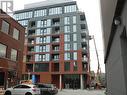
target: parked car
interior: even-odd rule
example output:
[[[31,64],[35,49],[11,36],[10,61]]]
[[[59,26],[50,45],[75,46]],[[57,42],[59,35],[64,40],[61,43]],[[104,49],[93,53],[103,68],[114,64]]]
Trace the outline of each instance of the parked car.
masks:
[[[36,85],[30,84],[21,84],[17,85],[11,88],[6,89],[5,93],[3,94],[6,95],[40,95],[40,89],[35,86]]]
[[[55,88],[57,87],[52,84],[47,84],[37,83],[39,84],[35,84],[39,89],[40,87],[41,95],[54,95],[58,93],[58,88]]]

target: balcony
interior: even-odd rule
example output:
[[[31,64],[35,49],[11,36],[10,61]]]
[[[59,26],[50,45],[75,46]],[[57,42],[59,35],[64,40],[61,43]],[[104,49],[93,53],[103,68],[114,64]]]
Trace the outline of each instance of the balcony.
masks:
[[[28,53],[33,53],[34,51],[34,47],[28,47]]]
[[[52,34],[59,34],[60,32],[60,27],[53,27],[52,30]]]
[[[55,61],[59,61],[59,54],[52,54],[52,60]]]
[[[60,47],[59,45],[53,45],[52,48],[53,51],[58,52]]]
[[[52,26],[59,26],[60,24],[60,18],[53,18],[52,21]]]
[[[33,64],[26,64],[26,72],[33,72]]]
[[[82,59],[82,61],[87,62],[88,60],[88,59],[85,55]]]
[[[87,65],[86,63],[82,63],[82,69],[86,74],[87,70],[88,72]]]
[[[28,37],[35,36],[35,30],[29,30],[28,33]]]
[[[33,61],[33,56],[31,55],[27,55],[26,62],[33,62],[34,60]]]
[[[37,26],[36,25],[35,21],[30,21],[29,24],[29,28],[33,28]]]
[[[60,38],[56,37],[53,37],[52,40],[53,43],[59,43],[60,42]]]

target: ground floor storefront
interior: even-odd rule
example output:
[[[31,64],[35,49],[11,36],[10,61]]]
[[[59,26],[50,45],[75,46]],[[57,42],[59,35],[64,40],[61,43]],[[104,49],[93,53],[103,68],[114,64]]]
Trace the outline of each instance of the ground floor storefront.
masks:
[[[30,73],[23,75],[22,81],[23,80],[31,80],[35,83],[50,83],[54,84],[60,89],[85,89],[89,83],[89,75],[87,74],[31,74]]]
[[[0,68],[0,88],[2,88],[6,89],[7,88],[15,85],[19,82],[16,75],[16,71],[14,70],[9,70],[4,68]]]

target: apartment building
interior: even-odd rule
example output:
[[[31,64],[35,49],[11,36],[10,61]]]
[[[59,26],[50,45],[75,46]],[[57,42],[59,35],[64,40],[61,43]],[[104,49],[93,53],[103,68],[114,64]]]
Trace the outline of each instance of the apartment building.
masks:
[[[46,0],[48,1],[38,2],[40,3],[29,4],[25,5],[25,9],[17,11],[15,11],[14,16],[15,19],[25,27],[26,27],[25,45],[24,58],[24,63],[22,73],[23,71],[22,80],[31,79],[35,78],[34,79],[35,82],[44,83],[52,83],[54,84],[61,89],[62,88],[75,88],[79,89],[80,88],[82,89],[86,87],[89,82],[89,70],[90,72],[89,65],[89,43],[87,38],[88,36],[88,30],[85,16],[84,12],[79,11],[76,2],[71,0],[56,0],[54,1],[50,0]]]
[[[23,58],[23,54],[24,42],[25,28],[12,18],[0,9],[0,88],[1,86],[5,88],[9,86],[11,86],[17,83],[18,81],[16,80],[20,80],[21,76],[21,73],[23,61],[22,62]]]

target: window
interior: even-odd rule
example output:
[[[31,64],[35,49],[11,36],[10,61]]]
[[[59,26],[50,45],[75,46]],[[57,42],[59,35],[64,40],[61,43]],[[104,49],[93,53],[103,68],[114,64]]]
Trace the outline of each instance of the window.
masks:
[[[65,6],[64,9],[64,13],[75,12],[77,9],[76,5],[71,5],[69,6]]]
[[[14,16],[17,21],[18,20],[25,19],[32,18],[33,12],[29,11],[31,12],[27,12],[16,14]]]
[[[70,50],[71,49],[71,45],[69,44],[64,44],[64,50]]]
[[[14,27],[13,34],[13,39],[14,37],[17,41],[19,38],[19,30],[18,30],[15,28]]]
[[[73,16],[73,24],[76,24],[76,16]]]
[[[50,59],[50,55],[48,54],[35,54],[35,60],[36,62],[41,61],[49,61]]]
[[[28,25],[28,20],[21,20],[23,21],[18,21],[21,25],[26,26]]]
[[[0,44],[0,57],[6,57],[6,52],[7,46],[3,45],[4,44]]]
[[[32,88],[26,85],[17,85],[19,86],[15,86],[14,89],[19,88],[23,88],[27,89]]]
[[[11,49],[11,60],[16,61],[17,59],[17,50],[13,49]]]
[[[62,14],[62,7],[57,7],[55,8],[50,8],[49,11],[49,15],[60,14]]]
[[[65,62],[64,65],[64,70],[66,71],[70,71],[70,62]]]
[[[45,9],[43,10],[38,10],[34,11],[34,17],[45,16],[47,15],[47,10]]]
[[[51,19],[48,19],[47,22],[47,27],[51,26]]]
[[[7,21],[2,21],[2,32],[7,33],[8,35],[9,29],[9,23],[5,22]]]
[[[73,32],[76,32],[77,30],[77,29],[76,25],[73,25]]]
[[[65,17],[64,20],[64,24],[70,24],[70,17]]]
[[[73,34],[73,41],[77,41],[77,34]]]
[[[65,33],[69,33],[70,31],[70,26],[65,26],[64,29]]]
[[[36,40],[36,44],[45,43],[50,43],[50,36],[46,36],[44,37],[37,37]]]
[[[66,35],[68,34],[64,35],[64,40],[65,42],[69,42],[70,40],[70,35]]]
[[[76,60],[77,60],[77,52],[74,52],[73,55],[73,59]]]
[[[73,43],[73,50],[77,50],[77,43]]]
[[[47,63],[35,63],[35,72],[48,72],[49,70],[49,64]]]
[[[70,60],[71,58],[71,53],[65,53],[64,56],[64,60]]]

